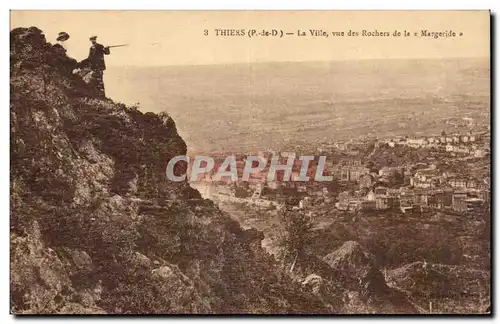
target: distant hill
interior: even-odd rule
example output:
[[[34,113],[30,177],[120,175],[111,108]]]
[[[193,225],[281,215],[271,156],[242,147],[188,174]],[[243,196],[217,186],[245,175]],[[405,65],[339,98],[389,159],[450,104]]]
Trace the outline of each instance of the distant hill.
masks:
[[[478,118],[486,123],[489,119],[490,72],[488,59],[373,60],[291,63],[269,63],[202,66],[154,67],[110,67],[105,77],[108,94],[120,101],[127,103],[139,102],[141,111],[167,110],[180,124],[179,131],[192,150],[215,151],[233,150],[241,152],[271,147],[280,148],[300,143],[315,143],[323,139],[346,139],[369,135],[404,134],[420,132],[442,131],[444,119],[455,116],[466,116]]]

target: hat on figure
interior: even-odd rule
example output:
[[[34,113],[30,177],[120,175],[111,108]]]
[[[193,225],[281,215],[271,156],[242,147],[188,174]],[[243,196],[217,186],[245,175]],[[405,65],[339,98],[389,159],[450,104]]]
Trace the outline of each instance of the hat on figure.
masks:
[[[65,41],[69,39],[70,38],[69,34],[68,34],[65,32],[60,32],[57,37],[56,41]]]
[[[92,36],[88,39],[91,40],[96,40],[97,38],[97,36],[93,35],[95,36]]]

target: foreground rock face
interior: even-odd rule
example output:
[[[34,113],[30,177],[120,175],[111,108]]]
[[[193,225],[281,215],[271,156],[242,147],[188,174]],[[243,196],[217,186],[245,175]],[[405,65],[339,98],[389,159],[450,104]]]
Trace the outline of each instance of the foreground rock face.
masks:
[[[385,288],[385,281],[383,276],[375,262],[375,257],[365,248],[358,243],[353,241],[349,241],[344,243],[341,247],[324,257],[323,260],[332,268],[336,271],[347,287],[360,292],[365,295]]]
[[[375,256],[357,242],[352,241],[348,241],[336,250],[323,257],[323,261],[330,266],[333,271],[333,275],[332,280],[336,282],[339,287],[345,291],[343,311],[347,313],[420,313],[411,303],[405,294],[387,286],[384,276],[376,263]]]
[[[246,232],[185,182],[170,182],[165,180],[165,168],[171,157],[186,154],[186,145],[177,132],[175,122],[166,114],[145,113],[107,99],[99,99],[80,77],[71,74],[76,62],[45,40],[42,31],[35,27],[14,29],[11,33],[11,104],[11,311],[17,314],[59,313],[63,314],[116,313],[125,314],[158,313],[302,313],[336,312],[318,298],[301,290],[301,286],[276,274],[274,262],[260,247],[261,233]],[[177,174],[185,173],[185,166],[178,169]]]
[[[421,305],[429,305],[429,301],[433,303],[432,312],[450,314],[460,312],[465,312],[474,314],[487,313],[487,309],[491,303],[490,296],[490,274],[488,271],[469,269],[465,267],[439,264],[434,264],[418,261],[393,270],[388,271],[388,283],[392,286],[404,291],[413,299]]]

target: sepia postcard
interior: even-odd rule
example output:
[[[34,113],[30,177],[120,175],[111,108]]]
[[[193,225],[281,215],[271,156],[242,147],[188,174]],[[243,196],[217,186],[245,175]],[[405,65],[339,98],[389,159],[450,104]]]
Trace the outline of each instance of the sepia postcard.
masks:
[[[10,311],[14,315],[33,315],[266,314],[379,315],[387,314],[454,315],[491,315],[491,120],[490,11],[464,11],[10,11]]]

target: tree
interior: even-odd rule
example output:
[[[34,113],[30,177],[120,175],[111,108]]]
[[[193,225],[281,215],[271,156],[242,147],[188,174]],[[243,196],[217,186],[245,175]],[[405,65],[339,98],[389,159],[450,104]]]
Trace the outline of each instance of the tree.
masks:
[[[297,261],[303,257],[307,252],[307,248],[312,242],[312,238],[311,234],[313,226],[310,216],[306,215],[302,210],[292,208],[287,205],[280,213],[281,221],[284,227],[284,232],[280,239],[281,252],[284,264],[291,262],[290,272],[292,272]]]

